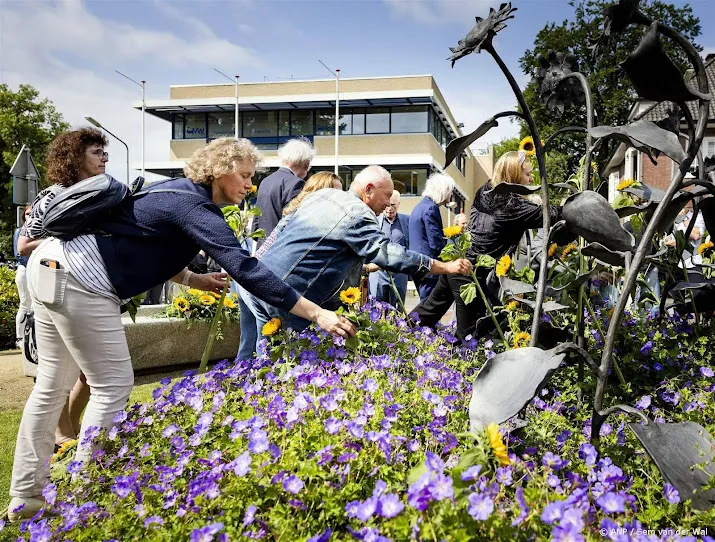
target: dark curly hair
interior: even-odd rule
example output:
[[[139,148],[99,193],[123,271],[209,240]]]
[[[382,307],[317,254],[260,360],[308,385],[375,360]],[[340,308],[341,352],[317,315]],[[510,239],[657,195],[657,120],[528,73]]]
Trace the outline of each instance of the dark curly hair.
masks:
[[[80,169],[85,159],[85,152],[88,147],[95,144],[105,147],[109,144],[106,136],[98,129],[90,127],[85,127],[65,132],[57,136],[50,144],[46,159],[48,181],[54,184],[58,184],[67,187],[79,182]]]

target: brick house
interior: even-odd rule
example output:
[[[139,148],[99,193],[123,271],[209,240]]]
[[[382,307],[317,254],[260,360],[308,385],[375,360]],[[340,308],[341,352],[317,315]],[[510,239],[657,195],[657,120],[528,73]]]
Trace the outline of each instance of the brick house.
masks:
[[[610,202],[616,197],[616,187],[622,180],[631,178],[657,188],[666,189],[677,171],[678,165],[669,158],[662,155],[657,158],[656,165],[652,163],[649,157],[624,143],[621,143],[611,156],[607,165],[602,172],[608,179],[608,198]],[[655,103],[651,101],[639,100],[634,105],[629,116],[629,122],[637,117],[650,108],[653,108],[642,118],[655,122],[659,121],[667,117],[668,113],[675,105],[670,102],[661,102],[653,107]],[[715,155],[715,100],[711,100],[709,107],[708,122],[701,149],[704,157]],[[709,85],[710,93],[715,96],[715,54],[709,54],[705,60],[705,67]],[[698,112],[697,101],[687,102],[696,123]],[[687,134],[687,124],[681,119],[681,134]],[[681,135],[681,141],[685,147],[686,137]]]

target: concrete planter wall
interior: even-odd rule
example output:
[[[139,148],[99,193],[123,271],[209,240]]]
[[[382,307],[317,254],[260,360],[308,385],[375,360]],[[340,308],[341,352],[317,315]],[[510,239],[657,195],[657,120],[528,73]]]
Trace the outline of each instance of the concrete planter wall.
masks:
[[[134,370],[148,370],[171,366],[177,366],[195,363],[200,361],[208,337],[210,322],[202,321],[193,321],[189,327],[187,320],[176,318],[157,318],[152,316],[162,312],[165,306],[161,305],[141,306],[138,312],[135,324],[127,315],[122,318]],[[225,359],[234,359],[238,350],[240,335],[240,327],[237,321],[223,326],[223,339],[214,342],[211,361],[217,361]],[[25,360],[23,369],[26,376],[35,377],[37,366]]]

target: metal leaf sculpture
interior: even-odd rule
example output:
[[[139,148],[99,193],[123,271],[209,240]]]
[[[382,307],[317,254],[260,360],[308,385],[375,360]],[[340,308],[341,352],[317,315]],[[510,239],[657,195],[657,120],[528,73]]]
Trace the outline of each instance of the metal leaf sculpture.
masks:
[[[456,61],[472,52],[479,53],[484,45],[490,45],[493,38],[497,33],[505,28],[507,20],[514,18],[513,14],[518,8],[511,8],[511,3],[502,3],[497,11],[491,8],[488,16],[484,19],[480,17],[476,17],[476,25],[472,28],[464,39],[459,41],[456,47],[450,49],[453,54],[448,58],[452,63],[453,68]]]
[[[667,206],[664,215],[658,224],[657,231],[662,234],[670,230],[679,214],[689,201],[693,199],[699,194],[705,192],[704,188],[695,186],[691,191],[682,190],[678,192]]]
[[[620,33],[630,24],[648,22],[647,18],[639,11],[639,0],[619,0],[618,4],[613,4],[608,6],[603,9],[604,19],[604,29],[602,35],[591,44],[594,56],[597,54],[600,43],[608,39],[611,34]]]
[[[447,168],[455,159],[458,156],[474,142],[487,133],[492,128],[498,127],[498,121],[492,116],[491,118],[482,123],[478,128],[471,133],[453,140],[448,145],[446,151],[445,168]]]
[[[562,182],[564,183],[553,183],[551,186],[568,190],[572,193],[576,193],[578,192],[578,188],[567,182]]]
[[[598,263],[594,268],[582,274],[578,275],[568,283],[562,286],[556,287],[548,284],[546,294],[550,296],[555,296],[565,291],[574,289],[585,283],[589,278],[603,270],[604,266]]]
[[[543,303],[542,309],[544,313],[562,310],[570,308],[566,305],[561,304],[554,301],[547,301]],[[533,309],[536,307],[536,302],[531,300],[521,298],[515,295],[510,297],[515,300],[528,306]]]
[[[624,218],[636,214],[645,212],[648,213],[652,213],[658,206],[659,202],[654,201],[650,201],[645,204],[634,206],[628,206],[616,208],[615,211],[619,218]]]
[[[662,199],[665,193],[662,189],[650,186],[642,182],[639,187],[634,185],[625,188],[623,191],[646,201],[652,201],[659,203]]]
[[[642,98],[658,102],[663,101],[681,102],[690,101],[698,98],[709,99],[709,95],[704,95],[686,85],[682,74],[664,50],[658,32],[658,22],[654,22],[637,47],[620,65],[631,81],[636,91]]]
[[[540,56],[538,60],[541,66],[535,70],[533,80],[539,89],[539,96],[551,112],[560,115],[572,105],[581,103],[584,98],[584,90],[578,80],[567,76],[578,71],[578,62],[576,56],[570,53],[566,55],[549,49],[547,58]]]
[[[715,504],[715,489],[703,489],[709,482],[711,476],[715,476],[715,458],[713,454],[714,440],[705,428],[694,422],[670,423],[651,423],[645,424],[629,424],[630,428],[635,434],[662,473],[665,479],[677,489],[682,500],[690,499],[693,507],[698,510],[710,510]]]
[[[535,287],[530,284],[505,277],[500,277],[499,279],[504,295],[522,295],[528,293],[535,293],[536,291]]]
[[[536,193],[540,190],[540,186],[523,185],[521,184],[505,182],[501,182],[484,193],[497,194],[506,194],[508,193],[520,195],[528,195]]]
[[[491,423],[500,424],[517,414],[545,385],[553,372],[561,365],[567,352],[577,352],[595,369],[595,365],[588,354],[572,343],[563,343],[552,349],[547,351],[534,347],[517,348],[500,353],[488,360],[478,373],[473,386],[473,391],[469,407],[470,427],[472,431],[479,431]]]
[[[562,217],[565,221],[567,229],[579,235],[590,242],[597,241],[609,249],[619,251],[630,251],[634,247],[635,241],[632,235],[622,227],[618,216],[606,199],[595,191],[584,191],[573,195],[567,199],[562,208]]]
[[[621,267],[625,267],[625,253],[621,251],[613,251],[596,242],[592,242],[584,247],[581,252],[584,255],[588,257],[593,257],[606,264]]]
[[[641,120],[625,126],[597,126],[589,130],[590,135],[597,138],[612,137],[634,147],[638,150],[647,154],[653,163],[657,163],[653,155],[656,150],[664,154],[679,164],[686,156],[676,135],[659,127],[651,121]]]
[[[680,120],[682,116],[680,109],[676,104],[668,109],[665,117],[660,120],[655,122],[657,126],[663,129],[674,133],[679,136],[680,130]]]
[[[699,208],[703,218],[707,231],[715,233],[715,198],[703,198],[699,204]]]

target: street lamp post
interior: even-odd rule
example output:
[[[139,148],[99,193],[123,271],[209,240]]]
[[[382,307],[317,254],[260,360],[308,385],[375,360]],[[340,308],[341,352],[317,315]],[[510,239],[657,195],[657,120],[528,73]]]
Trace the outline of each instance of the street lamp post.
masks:
[[[127,144],[121,139],[99,123],[97,120],[88,116],[84,118],[88,121],[88,122],[96,127],[105,131],[124,145],[126,149],[126,182],[128,186],[130,184],[129,171],[130,171],[129,164],[129,150]]]
[[[332,70],[320,60],[318,61],[329,71],[334,75],[336,82],[336,95],[335,118],[335,169],[334,171],[335,175],[339,175],[339,128],[340,130],[339,121],[339,100],[340,102],[339,93],[340,69]]]
[[[145,110],[146,108],[145,91],[146,80],[138,82],[115,69],[115,72],[132,82],[141,87],[142,91],[142,114],[141,137],[141,176],[145,178]],[[127,182],[129,182],[129,178],[127,176]]]
[[[235,80],[216,68],[212,69],[230,81],[234,82],[235,86],[235,113],[234,132],[234,136],[237,141],[239,138],[239,75],[235,75]]]

